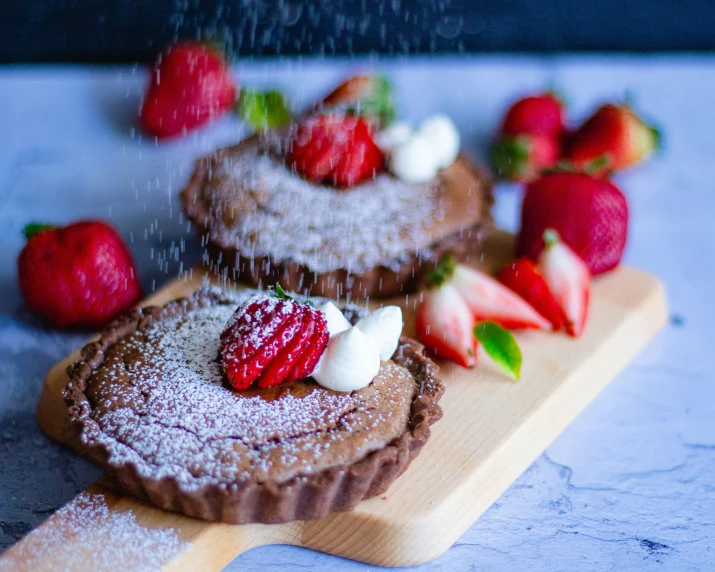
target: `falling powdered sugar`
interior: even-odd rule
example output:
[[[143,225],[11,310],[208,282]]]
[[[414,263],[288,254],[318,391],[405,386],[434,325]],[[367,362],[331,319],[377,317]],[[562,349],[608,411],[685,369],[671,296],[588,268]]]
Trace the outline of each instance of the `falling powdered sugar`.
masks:
[[[29,534],[0,561],[0,572],[30,572],[91,570],[95,572],[108,572],[116,570],[130,570],[138,572],[158,571],[191,545],[180,540],[175,529],[169,528],[147,528],[138,523],[135,515],[131,510],[121,511],[109,507],[102,493],[83,492],[61,509],[47,522]]]
[[[406,255],[428,248],[432,240],[430,229],[439,217],[439,196],[436,183],[410,184],[386,174],[377,174],[374,179],[346,190],[310,183],[291,171],[285,164],[280,148],[285,145],[279,133],[270,133],[265,136],[269,141],[251,140],[219,153],[212,163],[209,177],[202,190],[203,198],[210,207],[212,221],[210,234],[222,244],[232,244],[242,256],[250,259],[267,256],[278,262],[293,261],[307,266],[317,273],[343,268],[351,272],[362,272],[379,264],[399,266]]]

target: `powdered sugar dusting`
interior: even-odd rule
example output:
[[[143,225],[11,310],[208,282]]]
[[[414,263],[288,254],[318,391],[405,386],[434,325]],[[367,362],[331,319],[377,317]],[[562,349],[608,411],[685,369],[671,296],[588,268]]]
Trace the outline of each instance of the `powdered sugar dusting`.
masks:
[[[246,142],[236,149],[224,153],[212,164],[210,179],[203,189],[203,198],[210,204],[213,221],[210,225],[212,238],[224,244],[233,244],[241,255],[248,258],[270,256],[277,262],[291,260],[308,266],[318,273],[345,267],[350,272],[362,272],[380,264],[400,266],[405,256],[427,248],[431,241],[429,230],[440,216],[437,183],[410,184],[386,174],[377,175],[374,179],[343,192],[332,187],[309,183],[290,171],[286,166],[280,152],[282,143],[279,134],[269,134],[273,140],[267,143]]]
[[[25,570],[36,572],[49,571],[53,572],[87,570],[98,572],[121,570],[130,570],[139,572],[159,570],[191,544],[180,541],[174,529],[147,528],[139,525],[133,512],[110,509],[103,494],[83,492],[55,514],[50,522],[33,531],[16,546],[12,560],[0,560],[0,572]],[[17,568],[18,562],[22,562],[21,568]]]
[[[284,481],[332,466],[356,461],[400,435],[405,429],[416,384],[407,370],[391,362],[385,362],[372,384],[358,393],[336,393],[321,388],[311,381],[297,383],[278,389],[275,394],[237,393],[225,387],[218,359],[220,335],[235,308],[231,303],[191,311],[188,315],[162,320],[145,332],[138,332],[120,341],[106,352],[104,363],[90,380],[86,393],[93,407],[92,417],[96,423],[88,425],[83,435],[84,441],[100,443],[108,450],[110,464],[132,463],[142,475],[155,478],[172,477],[187,491],[209,483],[219,483],[228,487],[244,479]]]

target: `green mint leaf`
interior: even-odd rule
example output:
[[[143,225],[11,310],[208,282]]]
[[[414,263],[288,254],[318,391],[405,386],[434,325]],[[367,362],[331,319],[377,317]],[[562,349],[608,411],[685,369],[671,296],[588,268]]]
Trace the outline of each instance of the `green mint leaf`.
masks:
[[[516,381],[520,378],[520,374],[522,362],[522,353],[514,337],[510,332],[494,322],[487,321],[478,323],[474,328],[473,332],[475,336],[482,345],[487,353],[504,372]]]
[[[368,92],[359,98],[351,109],[360,115],[370,117],[377,119],[381,127],[385,127],[394,121],[396,115],[392,83],[388,78],[380,75],[372,76],[372,81]]]
[[[237,108],[238,115],[256,130],[262,130],[273,128],[281,127],[289,123],[291,119],[291,113],[285,98],[279,91],[271,90],[262,92],[247,89],[243,89],[240,96]]]
[[[44,223],[29,223],[24,227],[22,232],[27,239],[29,239],[38,234],[44,231],[49,229],[56,228],[55,225]]]

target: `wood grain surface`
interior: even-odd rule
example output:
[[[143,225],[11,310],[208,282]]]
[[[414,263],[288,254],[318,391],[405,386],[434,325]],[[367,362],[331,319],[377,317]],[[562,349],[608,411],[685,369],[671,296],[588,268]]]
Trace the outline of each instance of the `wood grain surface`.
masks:
[[[209,523],[159,510],[119,493],[107,477],[92,485],[89,492],[103,495],[111,511],[132,512],[138,524],[149,529],[170,528],[188,545],[163,563],[165,570],[219,570],[243,551],[262,544],[293,544],[378,565],[403,566],[425,562],[446,551],[655,334],[667,321],[664,290],[656,278],[625,266],[593,282],[591,316],[584,335],[576,341],[564,335],[535,332],[517,333],[524,357],[521,382],[513,383],[482,355],[477,369],[469,370],[441,362],[441,376],[447,388],[441,403],[445,417],[433,426],[432,436],[420,455],[384,495],[363,502],[351,512],[333,514],[318,521],[270,525],[230,525]],[[38,408],[38,423],[49,437],[80,452],[81,447],[69,425],[60,392],[66,383],[65,367],[79,357],[77,352],[56,365],[48,374]],[[65,535],[64,550],[85,542],[82,534],[66,530],[61,511],[0,557],[0,570],[50,570],[62,566],[62,550],[41,562],[30,563],[33,542],[49,531]],[[191,275],[170,283],[144,302],[155,305],[189,293],[208,279],[198,270]],[[511,253],[512,236],[498,232],[486,243],[483,261],[488,268],[497,265]],[[416,296],[388,302],[403,305],[406,324],[412,325]],[[86,553],[87,569],[100,569],[91,550]]]

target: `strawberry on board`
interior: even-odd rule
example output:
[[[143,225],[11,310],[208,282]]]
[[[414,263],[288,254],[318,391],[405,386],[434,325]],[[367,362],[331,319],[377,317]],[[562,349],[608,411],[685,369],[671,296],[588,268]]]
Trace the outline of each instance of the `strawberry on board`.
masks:
[[[113,227],[101,221],[82,221],[63,227],[40,224],[29,224],[24,230],[27,241],[18,258],[18,275],[20,288],[27,303],[33,310],[57,327],[101,327],[137,303],[141,293],[137,272],[129,250]]]
[[[561,154],[561,144],[559,136],[523,133],[516,135],[502,135],[493,146],[491,152],[492,163],[499,177],[505,179],[517,181],[530,181],[536,178],[543,169],[551,167],[556,164]]]
[[[645,159],[658,149],[660,142],[660,136],[658,130],[644,121],[627,105],[606,104],[601,107],[575,132],[570,136],[564,157],[578,167],[584,167],[601,157],[606,157],[606,161],[594,174],[601,176],[637,164]]]
[[[381,75],[356,75],[343,82],[322,100],[318,105],[318,109],[335,108],[344,112],[350,112],[358,114],[383,126],[392,122],[395,116],[395,108],[392,85],[389,79]]]
[[[564,313],[545,280],[531,259],[522,256],[503,267],[497,276],[498,280],[524,299],[535,309],[550,322],[554,331],[562,330],[566,325],[566,318]]]
[[[548,330],[552,328],[550,322],[536,311],[530,304],[491,276],[465,265],[457,264],[454,268],[452,283],[463,298],[470,310],[475,321],[492,321],[507,329],[533,329]]]
[[[491,278],[485,282],[480,279],[476,287],[470,274],[473,270],[465,266],[455,264],[453,257],[447,256],[440,260],[428,277],[428,289],[421,293],[421,301],[417,309],[416,326],[417,338],[431,351],[464,367],[473,367],[477,362],[477,350],[480,341],[486,352],[505,373],[515,380],[519,379],[522,357],[521,352],[513,335],[505,328],[504,323],[513,323],[513,313],[509,313],[508,319],[491,311],[474,313],[475,297],[480,289],[485,293],[485,302],[477,304],[480,308],[489,305],[489,300],[499,302],[508,299],[516,300],[525,308],[530,320],[538,320],[540,326],[548,327],[548,322],[542,318],[522,300]],[[459,284],[466,281],[470,287],[466,297]],[[495,296],[494,289],[501,289],[504,294]],[[519,326],[524,324],[524,318],[520,318]]]
[[[153,69],[150,84],[145,94],[140,114],[141,125],[148,134],[163,138],[175,136],[205,124],[230,110],[236,102],[237,87],[230,75],[228,67],[222,55],[210,46],[196,42],[183,42],[171,46],[159,57]]]
[[[544,247],[543,234],[549,228],[556,230],[564,241],[582,258],[593,275],[611,270],[619,264],[625,248],[628,230],[629,212],[626,197],[612,182],[583,173],[567,172],[558,172],[542,176],[527,186],[522,206],[521,223],[517,246],[518,254],[536,260]]]
[[[452,361],[463,367],[472,367],[476,365],[477,357],[477,339],[473,334],[474,321],[471,312],[462,298],[452,284],[446,282],[422,293],[422,299],[419,305],[416,318],[416,331],[418,339],[429,349],[439,356]]]
[[[373,127],[361,118],[354,115],[326,115],[309,116],[298,126],[287,157],[288,163],[305,178],[316,183],[328,182],[343,188],[352,186],[372,177],[384,169],[384,157],[382,152],[373,140]]]
[[[548,229],[544,234],[543,238],[546,245],[538,260],[538,269],[548,285],[551,292],[563,311],[566,318],[566,329],[569,334],[575,337],[580,336],[585,326],[588,314],[590,291],[590,272],[582,260],[576,253],[560,240],[558,233],[552,229]]]
[[[500,131],[500,135],[509,135],[530,134],[548,136],[560,136],[564,131],[564,105],[557,95],[551,92],[522,98],[513,104],[507,112],[502,123]]]

